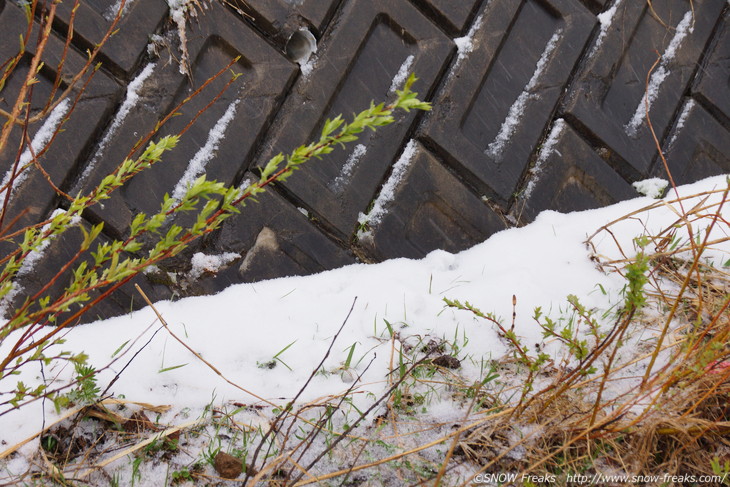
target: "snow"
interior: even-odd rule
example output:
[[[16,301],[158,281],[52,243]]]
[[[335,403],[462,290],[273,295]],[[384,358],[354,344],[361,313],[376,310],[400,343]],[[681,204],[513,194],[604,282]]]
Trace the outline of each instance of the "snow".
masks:
[[[651,178],[640,181],[634,182],[632,186],[641,194],[651,198],[657,199],[661,198],[669,183],[668,181],[660,178]]]
[[[378,224],[387,211],[387,206],[394,198],[396,189],[407,170],[416,151],[416,142],[412,138],[407,144],[399,159],[394,165],[391,175],[383,186],[378,197],[375,201],[370,211],[366,214],[360,213],[358,220],[359,224],[364,227],[365,225],[372,227]],[[367,238],[370,234],[369,230],[361,230],[358,231],[358,238]]]
[[[543,52],[536,65],[534,73],[522,92],[510,108],[507,116],[502,124],[498,133],[494,141],[489,144],[485,152],[489,156],[496,159],[500,158],[506,145],[511,139],[524,114],[527,102],[537,98],[539,94],[533,92],[537,85],[559,40],[562,36],[562,29],[558,29],[548,42]]]
[[[317,374],[298,401],[304,402],[344,391],[351,385],[352,374],[365,373],[352,399],[357,408],[369,403],[367,391],[379,395],[388,389],[391,350],[434,338],[458,342],[461,373],[469,380],[479,379],[483,363],[508,352],[491,326],[467,313],[444,307],[443,297],[469,302],[509,324],[512,319],[512,295],[517,296],[515,332],[526,343],[542,342],[542,331],[532,320],[534,307],[555,312],[565,305],[567,295],[576,294],[587,309],[608,310],[626,283],[617,273],[603,273],[591,259],[594,252],[606,259],[622,258],[617,248],[630,249],[635,236],[667,227],[677,220],[672,204],[657,204],[649,218],[626,218],[592,241],[596,249],[586,247],[586,237],[602,226],[654,202],[644,196],[601,209],[564,214],[546,210],[531,225],[501,231],[475,247],[456,254],[436,250],[421,260],[396,259],[373,265],[356,264],[310,276],[285,278],[232,286],[217,295],[159,302],[154,305],[177,335],[247,393],[228,384],[161,328],[153,310],[148,308],[123,316],[71,328],[59,350],[89,353],[89,362],[101,370],[122,344],[130,340],[123,358],[99,373],[98,382],[103,388],[124,368],[110,392],[130,400],[160,405],[171,404],[174,410],[162,419],[198,418],[213,399],[217,405],[232,402],[251,404],[286,404],[316,368],[352,306],[353,310],[323,367],[326,373]],[[0,416],[0,441],[11,446],[30,436],[58,417],[52,406],[34,402]],[[678,188],[679,195],[688,196],[728,186],[726,175]],[[415,151],[415,143],[409,143],[381,194],[392,193]],[[29,368],[0,382],[0,391],[8,391],[20,379],[31,388],[41,380],[38,368]],[[427,413],[448,427],[460,417],[457,411],[436,399]],[[22,448],[19,455],[9,459],[4,468],[22,472],[26,456],[38,450],[37,438]],[[73,377],[73,369],[46,367],[44,376],[63,383]],[[145,485],[164,485],[165,468],[145,471]],[[230,257],[201,256],[197,268],[204,269]],[[342,366],[353,343],[356,347],[350,370],[345,371]],[[544,349],[559,361],[563,353],[554,342]],[[288,366],[261,368],[276,356]],[[398,335],[392,342],[386,327],[386,319]],[[11,339],[0,345],[0,356],[6,356]],[[685,207],[692,208],[703,196],[685,201]],[[720,197],[715,193],[706,204]]]
[[[148,63],[142,70],[127,86],[125,98],[117,112],[111,124],[106,131],[92,159],[84,170],[77,184],[78,187],[88,176],[94,168],[100,157],[102,157],[107,146],[110,141],[131,111],[138,103],[140,99],[140,91],[146,81],[154,71],[156,63]]]
[[[342,168],[340,172],[331,185],[333,191],[337,192],[341,191],[344,185],[351,176],[354,169],[357,165],[362,157],[367,151],[367,147],[362,144],[355,145],[355,147]]]
[[[313,55],[304,63],[300,65],[300,70],[304,78],[307,79],[316,67],[316,55]]]
[[[470,28],[466,36],[454,39],[457,48],[458,54],[457,60],[454,66],[454,69],[474,50],[474,37],[477,31],[481,28],[484,14],[479,15]]]
[[[617,0],[614,5],[597,16],[600,24],[600,32],[589,55],[589,59],[596,53],[603,43],[609,29],[612,24],[618,8],[622,2],[622,0]]]
[[[566,125],[564,119],[558,117],[555,121],[548,137],[543,144],[534,166],[531,171],[531,177],[523,193],[523,196],[526,200],[531,194],[534,189],[535,184],[539,181],[539,177],[544,163],[547,159],[555,150],[555,146],[564,130]]]
[[[675,33],[669,44],[661,57],[659,66],[651,73],[646,90],[639,103],[632,118],[625,127],[627,135],[634,137],[638,134],[638,130],[645,120],[647,113],[658,96],[661,86],[666,78],[670,73],[668,66],[674,59],[678,49],[688,34],[694,32],[693,15],[691,10],[686,12],[682,19],[677,26]]]
[[[58,129],[63,119],[70,109],[71,105],[69,99],[64,99],[53,109],[44,122],[31,141],[31,148],[24,150],[20,157],[15,178],[12,185],[13,188],[17,188],[27,179],[30,168],[22,168],[32,161],[34,155],[37,156],[47,145]],[[9,184],[13,174],[13,170],[11,167],[6,173],[0,186],[0,201],[4,201],[8,188],[6,186]],[[12,191],[10,196],[12,200]]]
[[[692,111],[696,105],[695,99],[689,99],[685,104],[681,113],[677,121],[675,126],[674,133],[671,138],[668,144],[668,148],[672,147],[675,141],[685,124],[687,118]]]
[[[191,259],[192,268],[188,274],[188,278],[193,281],[196,280],[205,273],[216,273],[232,261],[241,257],[240,254],[230,252],[218,255],[209,255],[201,252],[196,252]]]
[[[176,200],[181,200],[190,185],[199,176],[203,174],[208,163],[215,155],[221,142],[225,136],[226,129],[235,116],[240,99],[239,97],[227,107],[223,115],[209,132],[206,142],[198,151],[190,161],[185,172],[176,185],[172,193],[172,198]]]
[[[391,94],[395,93],[397,89],[399,89],[406,79],[409,73],[410,68],[414,60],[414,55],[409,55],[400,67],[397,73],[393,79],[391,85],[389,89],[389,93]]]
[[[121,0],[117,0],[114,4],[109,7],[104,13],[103,16],[108,22],[112,22],[116,17],[119,11],[121,4]],[[126,0],[123,10],[121,15],[122,17],[128,12],[132,5],[137,0]]]
[[[167,0],[167,3],[170,10],[170,14],[174,19],[176,15],[183,15],[185,11],[189,6],[193,5],[194,0]]]

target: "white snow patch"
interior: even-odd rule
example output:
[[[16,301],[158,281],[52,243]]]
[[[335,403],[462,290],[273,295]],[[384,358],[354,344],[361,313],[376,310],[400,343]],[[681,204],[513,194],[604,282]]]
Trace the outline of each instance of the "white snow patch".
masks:
[[[350,177],[354,169],[368,149],[364,144],[359,144],[354,147],[352,152],[343,166],[340,172],[331,185],[331,189],[336,192],[341,191],[344,185]]]
[[[458,54],[454,69],[474,50],[474,37],[477,31],[481,28],[484,14],[479,15],[470,28],[466,36],[454,39],[457,48]]]
[[[205,273],[210,273],[215,274],[225,266],[231,262],[241,257],[241,255],[236,253],[225,253],[218,255],[209,255],[199,252],[194,254],[191,260],[192,267],[187,277],[192,281],[196,280]]]
[[[650,110],[659,93],[661,85],[670,73],[668,66],[675,58],[677,50],[681,45],[687,35],[694,31],[692,10],[686,12],[683,18],[677,26],[675,34],[663,54],[660,60],[660,64],[651,74],[646,90],[639,103],[632,118],[625,127],[627,135],[634,137],[637,135],[639,127],[642,125],[646,117],[646,113]]]
[[[390,94],[395,93],[396,90],[399,89],[406,79],[409,73],[409,71],[414,60],[414,55],[409,55],[402,64],[399,69],[392,81],[389,91]]]
[[[199,176],[205,172],[205,168],[208,163],[214,156],[219,147],[220,142],[224,139],[226,129],[235,116],[240,99],[240,97],[230,104],[223,115],[209,132],[205,145],[199,149],[195,156],[191,159],[185,172],[175,187],[172,193],[172,198],[178,201],[182,199],[190,184]]]
[[[174,17],[176,15],[183,15],[185,11],[189,6],[193,5],[195,0],[167,0],[167,3],[170,10],[170,15]]]
[[[103,16],[108,22],[112,22],[116,17],[119,10],[121,6],[121,0],[118,0],[112,5],[104,12]],[[128,12],[132,5],[137,0],[126,0],[124,7],[122,11],[121,16],[122,18]]]
[[[254,182],[253,178],[247,177],[243,179],[243,180],[237,188],[239,192],[239,196],[245,193],[251,186]]]
[[[160,35],[156,34],[149,35],[149,42],[147,46],[147,52],[150,57],[160,57],[159,48],[164,45],[166,41],[164,37]]]
[[[668,181],[660,178],[651,178],[635,182],[631,185],[641,194],[654,199],[658,199],[662,197],[669,183]]]
[[[518,98],[511,107],[506,118],[502,124],[498,133],[494,141],[490,143],[485,151],[486,154],[496,159],[500,158],[505,147],[514,133],[523,116],[528,101],[538,98],[539,94],[533,92],[537,85],[559,40],[562,36],[562,29],[558,29],[549,40],[543,52],[536,65],[535,70],[531,78]]]
[[[312,55],[306,62],[300,65],[300,70],[304,78],[308,78],[313,71],[316,67],[316,55]]]
[[[400,183],[408,168],[417,150],[415,139],[411,139],[406,146],[398,161],[394,164],[392,172],[390,176],[382,188],[370,211],[366,214],[360,212],[358,220],[361,226],[367,225],[372,226],[377,225],[386,213],[388,204],[395,198],[395,190]],[[364,230],[358,230],[358,238],[365,238],[369,236],[371,232]]]
[[[675,126],[674,133],[669,141],[668,148],[672,147],[675,141],[685,124],[687,118],[696,105],[695,99],[689,99],[685,104]]]
[[[592,57],[597,51],[603,43],[609,29],[612,24],[618,8],[622,2],[622,0],[617,0],[613,6],[597,16],[600,24],[600,32],[588,57]]]
[[[12,188],[18,188],[27,178],[31,167],[23,168],[32,161],[34,155],[38,155],[48,144],[64,118],[70,109],[71,105],[69,99],[64,99],[53,109],[31,141],[31,147],[26,149],[20,156],[15,177],[12,184]],[[10,188],[9,184],[13,174],[12,166],[6,173],[0,186],[0,202],[4,201],[7,192]],[[9,197],[12,198],[12,192]]]
[[[528,198],[534,189],[535,184],[539,181],[539,177],[544,163],[547,159],[555,150],[555,146],[566,125],[564,119],[560,118],[555,120],[555,121],[548,137],[541,148],[534,166],[531,171],[531,177],[523,193],[523,198]],[[559,155],[563,155],[558,152]]]
[[[150,274],[149,275],[161,272],[163,272],[158,266],[153,264],[146,267],[142,272],[146,275]]]
[[[103,156],[105,150],[110,141],[131,111],[138,103],[140,99],[139,93],[145,82],[153,72],[156,65],[155,63],[149,63],[144,68],[127,86],[125,98],[117,112],[111,124],[107,129],[93,157],[84,170],[76,186],[78,187],[88,176],[94,168],[99,158]]]

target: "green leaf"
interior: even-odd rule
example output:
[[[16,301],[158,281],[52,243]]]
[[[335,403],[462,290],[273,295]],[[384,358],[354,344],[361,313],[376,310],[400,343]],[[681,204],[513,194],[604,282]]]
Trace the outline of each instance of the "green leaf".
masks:
[[[79,225],[84,235],[84,239],[81,245],[81,249],[84,250],[88,249],[91,245],[92,242],[96,239],[103,229],[104,223],[102,222],[98,224],[93,226],[92,226],[91,230],[87,232],[83,225]]]
[[[187,363],[183,364],[182,364],[169,367],[163,368],[158,371],[158,373],[162,373],[180,368],[184,367],[185,366],[189,364]]]
[[[111,356],[111,358],[114,358],[120,351],[124,349],[129,342],[131,340],[127,340],[115,350]]]
[[[322,138],[326,138],[344,123],[341,115],[339,115],[333,119],[328,119],[325,123],[322,132]]]

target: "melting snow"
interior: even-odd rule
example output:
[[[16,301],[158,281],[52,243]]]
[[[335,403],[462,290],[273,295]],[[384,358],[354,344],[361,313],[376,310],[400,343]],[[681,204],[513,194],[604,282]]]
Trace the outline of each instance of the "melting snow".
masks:
[[[622,0],[617,0],[613,6],[600,14],[597,17],[600,23],[600,32],[589,55],[590,58],[595,54],[605,40],[608,30],[613,22],[617,9],[622,2]]]
[[[474,50],[474,37],[476,33],[481,27],[483,19],[483,14],[479,15],[470,28],[466,36],[453,39],[457,47],[458,55],[457,60],[454,66],[454,69]]]
[[[491,142],[484,153],[496,159],[500,158],[505,147],[514,133],[524,114],[524,111],[529,100],[535,99],[540,96],[533,92],[539,81],[558,42],[562,36],[562,29],[558,29],[548,42],[540,58],[537,63],[533,75],[518,98],[510,108],[507,117],[501,126],[498,134],[493,142]]]
[[[355,147],[342,168],[339,174],[333,182],[331,186],[331,189],[336,192],[341,191],[343,186],[347,181],[351,175],[355,167],[359,162],[359,161],[366,152],[367,148],[364,144],[357,144]]]
[[[116,114],[111,124],[107,129],[92,159],[87,165],[77,183],[77,187],[85,180],[94,168],[97,162],[104,152],[108,144],[133,108],[139,101],[140,97],[139,93],[145,82],[153,72],[156,65],[155,63],[149,63],[144,68],[127,86],[125,99]]]
[[[188,278],[193,281],[196,280],[205,273],[216,273],[229,263],[241,257],[241,255],[236,253],[226,253],[218,255],[209,255],[199,252],[194,254],[191,260],[192,268],[188,274]]]
[[[687,118],[696,105],[695,99],[689,99],[685,104],[676,124],[673,135],[669,142],[668,146],[670,149],[673,145],[680,132],[684,126]]]
[[[395,190],[400,183],[408,168],[416,152],[416,144],[415,140],[411,139],[406,146],[398,161],[394,165],[391,175],[383,186],[379,195],[375,201],[371,210],[366,214],[360,213],[358,221],[361,225],[366,225],[372,226],[377,225],[386,213],[388,204],[395,198]],[[365,238],[371,235],[369,231],[358,230],[358,238]]]
[[[119,10],[121,6],[121,0],[118,0],[104,12],[103,16],[107,21],[112,22],[116,17]],[[132,5],[137,0],[126,0],[121,16],[123,16],[128,12]]]
[[[71,105],[68,99],[64,99],[53,109],[31,141],[31,148],[25,150],[21,155],[17,167],[16,176],[12,184],[12,188],[18,188],[28,176],[30,168],[23,168],[33,160],[33,155],[38,155],[48,144],[64,118],[70,109]],[[9,184],[13,174],[12,166],[6,173],[0,186],[0,202],[5,199]],[[10,196],[12,199],[12,192]]]
[[[668,181],[660,178],[651,178],[640,181],[634,182],[632,186],[641,194],[654,199],[658,199],[661,198],[668,185]]]
[[[523,193],[525,199],[529,197],[534,189],[535,184],[539,181],[539,176],[542,170],[542,166],[547,159],[555,150],[555,146],[566,125],[564,119],[560,118],[556,119],[548,137],[544,142],[534,166],[531,171],[532,176],[527,185]]]
[[[661,85],[669,74],[668,65],[672,62],[676,55],[677,50],[687,35],[692,33],[694,29],[693,23],[692,10],[685,13],[683,18],[677,26],[675,34],[661,57],[660,64],[652,73],[644,95],[638,105],[633,116],[625,128],[627,135],[633,137],[637,135],[639,127],[643,124],[647,113],[658,95]]]
[[[308,78],[309,76],[316,66],[316,55],[312,55],[304,64],[300,65],[300,70],[304,78]]]
[[[191,159],[185,172],[175,187],[172,194],[173,199],[180,200],[185,194],[189,185],[199,176],[205,172],[205,168],[208,163],[214,156],[219,147],[220,142],[224,138],[227,127],[234,117],[236,113],[240,98],[230,104],[223,115],[209,132],[207,141],[203,147],[199,149],[195,156]]]
[[[400,67],[397,73],[393,79],[388,93],[395,93],[396,90],[399,89],[406,79],[409,73],[410,68],[414,60],[414,55],[409,55]]]

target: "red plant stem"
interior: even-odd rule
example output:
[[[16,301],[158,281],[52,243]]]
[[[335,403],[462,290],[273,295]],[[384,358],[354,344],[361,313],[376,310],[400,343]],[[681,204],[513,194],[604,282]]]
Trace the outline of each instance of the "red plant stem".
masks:
[[[46,24],[43,29],[39,32],[39,39],[36,52],[31,61],[25,80],[21,86],[9,118],[4,124],[0,138],[0,149],[6,147],[8,141],[14,125],[14,121],[19,116],[26,101],[26,94],[32,87],[34,78],[40,64],[42,55],[44,51],[50,35],[52,21],[55,16],[57,4],[52,2],[48,16],[46,18]],[[2,211],[0,214],[0,228],[2,228],[2,223],[7,210],[10,198],[12,183],[18,170],[19,160],[19,156],[15,161],[12,170],[12,175],[5,194]],[[26,116],[28,115],[30,110],[28,108]],[[31,18],[30,23],[34,22]]]
[[[68,52],[73,36],[74,31],[73,29],[76,13],[79,6],[79,0],[75,0],[70,17],[63,52],[60,61],[56,68],[56,75],[52,91],[48,98],[48,102],[44,108],[44,111],[48,110],[54,97],[60,86],[62,78],[62,70],[65,64]],[[123,8],[123,5],[126,0],[121,0],[122,6],[119,8]]]
[[[223,68],[210,78],[207,79],[203,84],[171,110],[158,122],[153,130],[152,130],[134,145],[127,155],[125,159],[129,159],[140,147],[148,142],[159,130],[167,121],[177,114],[180,109],[198,95],[212,82],[219,77],[237,62],[238,58],[234,58]],[[115,171],[119,169],[123,161],[122,161]]]

